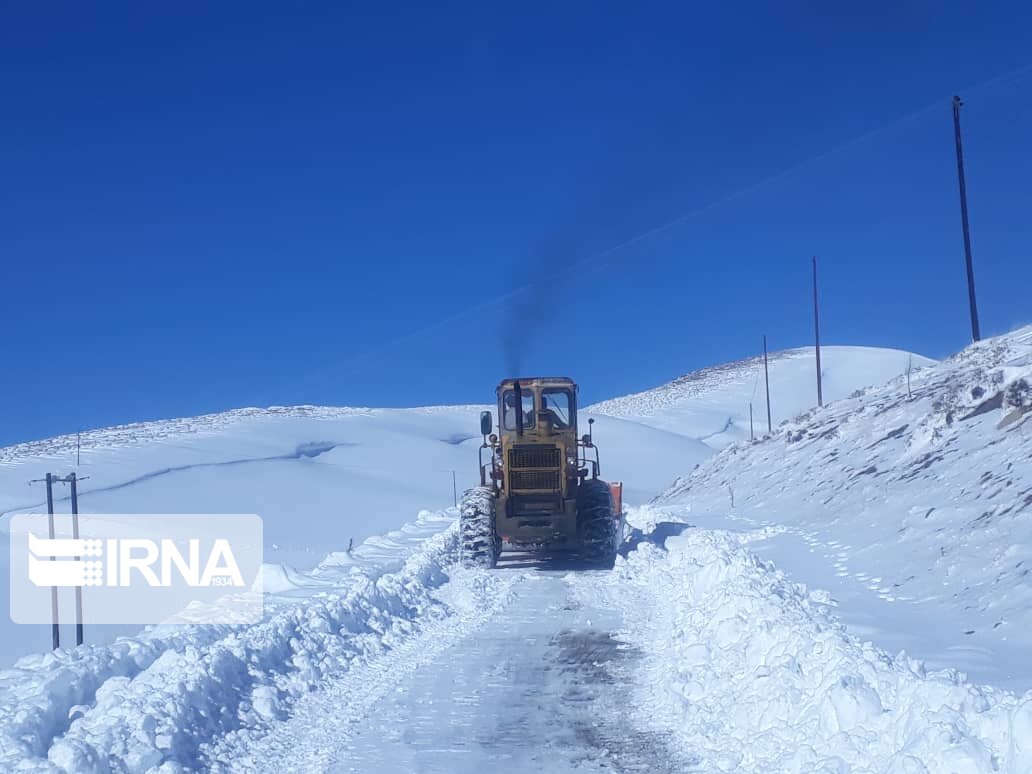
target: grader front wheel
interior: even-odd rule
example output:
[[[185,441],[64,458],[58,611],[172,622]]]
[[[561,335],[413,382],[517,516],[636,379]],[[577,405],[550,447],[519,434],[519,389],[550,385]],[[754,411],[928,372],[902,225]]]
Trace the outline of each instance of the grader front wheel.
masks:
[[[611,491],[607,483],[598,479],[587,479],[580,484],[577,500],[577,519],[582,558],[591,563],[610,568],[614,565],[618,547],[618,523],[615,517]]]
[[[501,542],[494,528],[494,512],[495,500],[493,490],[488,487],[476,487],[465,492],[460,503],[460,523],[459,527],[460,551],[460,561],[464,567],[490,569],[494,567],[501,550]]]

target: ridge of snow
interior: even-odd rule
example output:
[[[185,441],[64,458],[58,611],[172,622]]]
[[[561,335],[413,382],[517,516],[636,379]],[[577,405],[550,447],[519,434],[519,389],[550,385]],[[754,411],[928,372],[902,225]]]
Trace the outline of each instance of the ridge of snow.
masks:
[[[351,669],[356,664],[393,647],[424,623],[451,613],[431,592],[448,581],[457,550],[455,512],[421,513],[417,522],[361,545],[351,554],[332,554],[311,573],[301,574],[266,598],[266,617],[253,626],[161,626],[105,646],[90,646],[22,659],[15,668],[0,672],[0,768],[11,770],[30,762],[66,771],[91,771],[123,766],[136,772],[171,763],[190,768],[196,766],[202,742],[246,727],[255,728],[286,715],[300,696]]]
[[[123,448],[148,443],[176,440],[191,436],[209,436],[247,420],[283,418],[303,418],[327,420],[356,416],[376,416],[388,412],[404,412],[434,414],[480,410],[487,406],[462,404],[389,409],[383,408],[305,405],[292,406],[246,407],[196,416],[129,423],[19,443],[0,448],[0,466],[16,464],[27,459],[64,456],[78,449],[83,452]]]
[[[645,541],[601,583],[573,577],[582,594],[597,600],[600,584],[605,600],[624,614],[623,639],[646,654],[637,699],[630,711],[638,723],[658,723],[677,741],[699,770],[754,772],[1026,772],[1032,770],[1032,691],[1019,699],[1008,691],[972,685],[954,670],[928,673],[922,664],[903,654],[894,657],[848,634],[829,611],[827,597],[791,581],[770,563],[762,561],[745,548],[749,535],[681,527],[658,546]],[[638,514],[631,519],[663,519],[665,514]]]

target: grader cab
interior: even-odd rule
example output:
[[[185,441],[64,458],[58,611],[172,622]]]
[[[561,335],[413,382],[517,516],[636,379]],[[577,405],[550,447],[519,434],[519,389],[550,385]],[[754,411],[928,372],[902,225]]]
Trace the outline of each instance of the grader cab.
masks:
[[[621,484],[601,481],[598,447],[594,444],[589,418],[587,433],[578,437],[577,385],[567,377],[507,378],[497,387],[498,425],[496,433],[492,413],[485,410],[481,416],[481,430],[484,440],[479,452],[481,486],[465,492],[460,508],[461,553],[465,564],[493,568],[503,549],[574,551],[588,562],[612,566],[622,534]]]

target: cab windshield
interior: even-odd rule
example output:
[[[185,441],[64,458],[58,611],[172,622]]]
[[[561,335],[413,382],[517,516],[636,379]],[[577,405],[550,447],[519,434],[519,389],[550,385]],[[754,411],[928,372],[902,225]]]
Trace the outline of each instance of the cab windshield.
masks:
[[[571,427],[572,419],[572,397],[569,391],[565,389],[547,389],[542,392],[542,418],[548,417],[556,429],[567,429]]]
[[[505,430],[515,431],[517,427],[515,391],[507,389],[503,394],[503,426]],[[529,429],[535,427],[534,393],[530,390],[524,389],[522,395],[523,427]]]

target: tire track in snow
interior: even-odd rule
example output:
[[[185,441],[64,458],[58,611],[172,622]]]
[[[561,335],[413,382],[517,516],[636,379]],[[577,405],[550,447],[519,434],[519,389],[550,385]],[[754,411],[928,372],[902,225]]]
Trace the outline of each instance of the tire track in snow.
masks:
[[[338,679],[302,699],[295,707],[289,719],[258,729],[246,729],[213,742],[203,750],[204,764],[213,771],[251,772],[275,770],[286,771],[327,771],[342,753],[357,726],[367,719],[372,708],[387,695],[465,637],[472,636],[511,601],[515,588],[522,579],[516,575],[455,568],[452,580],[435,594],[451,612],[426,623],[417,634],[394,643],[390,649],[363,664],[357,664]]]
[[[471,774],[500,766],[513,771],[600,771],[652,772],[683,771],[685,763],[650,727],[636,728],[626,720],[626,708],[637,673],[638,653],[614,634],[623,621],[614,608],[602,608],[573,589],[568,579],[575,576],[584,583],[602,582],[608,571],[582,571],[576,562],[512,553],[493,571],[470,571],[463,580],[501,584],[488,610],[479,601],[473,626],[432,627],[391,658],[374,664],[371,677],[356,671],[338,685],[313,697],[303,711],[239,759],[228,749],[221,753],[219,770],[242,771],[282,768],[310,771],[412,771]],[[462,577],[440,590],[451,595],[464,587]]]

